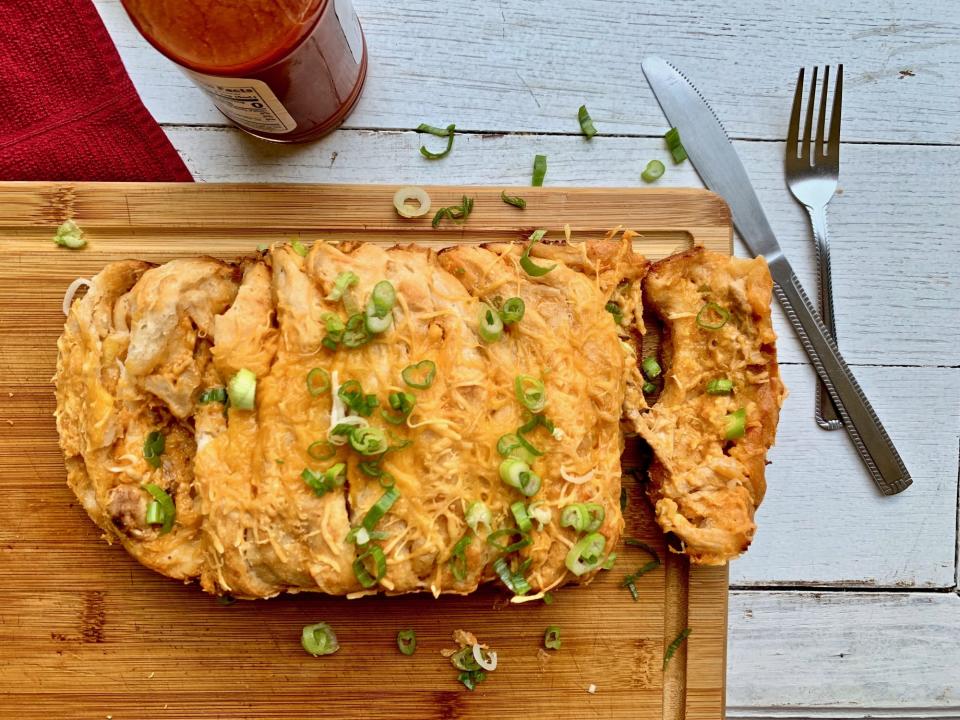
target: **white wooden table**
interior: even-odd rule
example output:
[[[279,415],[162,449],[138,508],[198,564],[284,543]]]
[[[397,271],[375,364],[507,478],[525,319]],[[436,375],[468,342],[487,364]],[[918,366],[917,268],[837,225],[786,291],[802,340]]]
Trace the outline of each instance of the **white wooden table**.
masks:
[[[427,0],[354,0],[366,34],[371,65],[363,98],[343,129],[311,145],[281,146],[256,141],[229,127],[207,99],[135,32],[116,0],[96,0],[137,88],[198,181],[249,181],[528,184],[534,153],[549,155],[548,184],[636,186],[647,160],[664,155],[665,121],[639,69],[647,53],[672,59],[697,82],[734,139],[781,241],[808,290],[813,288],[812,248],[805,214],[786,191],[782,174],[783,142],[797,69],[801,65],[845,63],[841,191],[830,206],[838,332],[841,347],[906,461],[916,483],[899,497],[883,498],[876,492],[844,432],[821,432],[812,421],[814,374],[789,325],[777,314],[783,372],[792,393],[784,408],[756,542],[746,557],[731,564],[728,716],[757,718],[960,717],[960,598],[957,593],[958,445],[960,419],[960,4],[950,0],[911,3],[813,0],[798,4],[749,0],[463,0],[454,4]],[[431,163],[418,154],[418,123],[457,124],[456,148],[446,159]],[[692,166],[669,164],[661,184],[700,186]],[[575,112],[585,102],[601,135],[587,143],[580,135]]]

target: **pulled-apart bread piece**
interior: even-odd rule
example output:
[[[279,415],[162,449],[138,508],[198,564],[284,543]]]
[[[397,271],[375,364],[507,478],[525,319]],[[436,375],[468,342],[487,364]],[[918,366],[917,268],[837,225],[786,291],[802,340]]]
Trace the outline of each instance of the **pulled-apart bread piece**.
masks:
[[[773,445],[780,408],[787,392],[779,376],[770,310],[772,281],[764,259],[737,259],[698,248],[653,263],[644,282],[644,302],[664,323],[662,355],[666,365],[663,392],[651,410],[634,418],[635,429],[654,450],[648,493],[655,506],[657,521],[665,532],[674,533],[695,564],[722,564],[747,550],[755,530],[754,513],[765,493],[764,471],[767,450]]]
[[[622,530],[619,460],[623,441],[619,425],[635,354],[606,307],[611,298],[633,309],[647,263],[632,252],[628,239],[563,246],[535,246],[527,257],[518,245],[458,246],[439,254],[423,248],[316,243],[305,257],[287,245],[236,264],[204,258],[173,261],[157,267],[137,262],[112,263],[94,278],[89,293],[72,305],[58,349],[57,422],[71,486],[92,519],[143,564],[170,577],[199,580],[204,590],[252,599],[301,590],[350,595],[420,591],[468,593],[498,576],[518,597],[570,581],[588,582],[613,550]],[[527,261],[554,268],[543,275],[524,270]]]

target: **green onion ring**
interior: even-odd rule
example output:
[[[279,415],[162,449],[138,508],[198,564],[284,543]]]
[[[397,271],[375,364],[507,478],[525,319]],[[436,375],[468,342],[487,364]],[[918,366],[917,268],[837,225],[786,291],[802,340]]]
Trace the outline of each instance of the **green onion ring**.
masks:
[[[255,403],[255,397],[257,381],[256,375],[250,370],[243,368],[238,371],[230,380],[228,386],[228,394],[231,406],[241,410],[253,410]]]
[[[712,302],[708,302],[701,308],[696,317],[696,322],[698,326],[704,329],[713,331],[721,329],[731,318],[731,314],[724,308]],[[716,313],[720,318],[719,322],[715,323],[708,322],[707,315],[710,312]]]
[[[501,528],[487,535],[486,542],[502,554],[508,554],[519,550],[530,545],[532,541],[528,532],[515,528]],[[519,540],[506,545],[499,542],[500,538],[511,538],[518,535]]]
[[[592,119],[589,114],[585,105],[581,105],[578,111],[578,119],[582,133],[590,140],[597,132],[593,124]]]
[[[416,129],[417,132],[425,132],[438,137],[447,137],[447,145],[445,149],[438,153],[430,151],[423,145],[420,146],[420,153],[426,158],[432,160],[443,158],[451,151],[454,139],[455,124],[450,124],[444,129],[438,128],[422,123]]]
[[[417,646],[417,641],[415,631],[411,629],[398,631],[396,640],[399,651],[406,656],[411,656],[415,653]]]
[[[307,389],[311,396],[316,397],[329,391],[331,382],[329,373],[325,369],[317,367],[309,371],[306,378]]]
[[[162,525],[160,530],[160,534],[164,534],[168,533],[172,530],[176,516],[176,508],[172,499],[169,494],[157,485],[153,483],[145,483],[142,487],[151,495],[153,499],[159,506]]]
[[[377,584],[386,574],[386,559],[382,549],[376,545],[370,545],[366,551],[357,557],[353,564],[353,568],[355,576],[362,587],[366,589],[370,588]],[[372,558],[374,562],[375,575],[370,573],[365,563],[368,558]]]
[[[213,387],[205,390],[201,393],[198,399],[198,404],[203,405],[216,402],[222,404],[226,402],[227,396],[226,388],[222,387]]]
[[[567,569],[575,575],[580,576],[601,566],[603,553],[606,545],[606,539],[601,533],[590,533],[579,540],[568,552],[565,562]]]
[[[745,436],[746,420],[746,408],[741,408],[736,411],[727,415],[725,419],[726,421],[725,440],[731,440],[739,439]]]
[[[366,513],[361,522],[361,526],[369,531],[373,531],[375,527],[393,505],[400,496],[399,491],[394,487],[386,490],[378,500]]]
[[[455,545],[452,550],[449,562],[451,572],[457,582],[461,582],[466,578],[468,568],[466,554],[466,550],[472,542],[473,536],[471,533],[466,533]]]
[[[481,339],[486,343],[492,343],[500,339],[503,333],[503,322],[496,310],[486,303],[481,303],[478,324],[478,333]]]
[[[530,251],[535,244],[541,241],[547,231],[543,229],[538,229],[529,236],[529,243],[525,248],[521,256],[520,261],[521,266],[527,274],[533,277],[540,277],[546,275],[558,266],[555,264],[548,267],[539,266],[532,261],[529,256]]]
[[[525,311],[525,304],[522,298],[518,297],[511,297],[504,302],[499,313],[502,321],[504,325],[511,325],[517,323],[524,317]]]
[[[514,387],[517,400],[532,413],[536,414],[542,412],[546,405],[547,399],[543,381],[528,375],[519,375],[515,377]]]
[[[322,461],[329,459],[335,456],[337,452],[337,448],[333,444],[326,440],[319,440],[310,444],[307,449],[307,453],[313,460]]]
[[[733,389],[733,384],[732,380],[725,378],[717,378],[719,379],[710,380],[706,386],[706,393],[713,395],[726,395],[731,393]]]
[[[655,160],[650,160],[641,174],[641,179],[647,183],[651,183],[662,177],[665,171],[665,165],[659,160],[653,159]]]
[[[349,443],[352,448],[363,455],[371,456],[380,454],[386,451],[387,447],[387,440],[386,435],[382,428],[371,426],[366,427],[355,427],[349,436]]]
[[[422,361],[404,368],[401,374],[403,381],[410,387],[417,389],[428,389],[432,384],[435,378],[437,367],[435,363],[431,360],[422,360]]]
[[[339,649],[339,645],[336,635],[330,626],[326,623],[319,623],[311,625],[305,626],[302,631],[301,638],[301,645],[306,652],[314,656],[320,656],[333,654]]]
[[[165,452],[165,438],[161,431],[154,430],[146,435],[143,445],[143,456],[145,461],[153,468],[159,468],[161,463],[160,456]]]
[[[546,628],[543,642],[546,649],[560,650],[562,643],[560,636],[561,632],[559,626],[551,625]]]
[[[652,356],[643,359],[641,364],[643,372],[648,379],[652,380],[660,375],[662,371],[662,369],[656,359]]]
[[[537,187],[542,186],[547,170],[547,158],[545,155],[537,154],[534,160],[532,178],[532,185]]]
[[[532,531],[532,523],[528,514],[526,504],[522,501],[517,501],[511,504],[510,509],[516,521],[519,530],[528,533]]]

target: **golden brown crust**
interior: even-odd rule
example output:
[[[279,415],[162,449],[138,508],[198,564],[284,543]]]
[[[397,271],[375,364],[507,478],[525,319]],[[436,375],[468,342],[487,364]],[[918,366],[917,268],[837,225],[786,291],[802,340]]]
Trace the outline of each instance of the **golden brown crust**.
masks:
[[[772,282],[764,259],[738,259],[696,248],[653,264],[644,282],[644,301],[663,320],[664,389],[653,409],[635,418],[635,428],[654,450],[655,458],[650,469],[649,493],[663,531],[676,534],[694,563],[721,564],[747,550],[755,532],[754,513],[764,496],[766,452],[773,443],[780,410],[785,395],[776,360],[775,337],[770,316]],[[703,327],[696,318],[707,303],[715,303],[731,315],[723,327],[714,330]],[[742,439],[726,440],[727,415],[743,408],[746,412],[746,432]],[[706,383],[719,378],[733,380],[733,392],[726,395],[707,394]],[[704,324],[720,324],[721,316],[704,316]]]

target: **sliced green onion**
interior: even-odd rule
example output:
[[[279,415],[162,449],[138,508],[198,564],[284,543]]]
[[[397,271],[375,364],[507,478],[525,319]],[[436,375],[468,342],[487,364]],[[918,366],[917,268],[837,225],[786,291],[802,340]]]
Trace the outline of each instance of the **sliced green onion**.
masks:
[[[472,651],[472,646],[468,646],[462,648],[457,651],[450,657],[450,661],[456,669],[466,671],[478,671],[480,667]]]
[[[58,227],[53,238],[53,242],[58,245],[72,249],[78,249],[84,247],[86,243],[83,230],[78,226],[74,220],[68,219]]]
[[[246,410],[253,410],[255,403],[255,397],[257,381],[256,375],[250,370],[243,368],[238,371],[229,382],[228,387],[228,393],[231,405],[237,409]]]
[[[358,468],[365,474],[371,477],[378,478],[384,473],[378,461],[366,461],[358,463]]]
[[[314,492],[318,497],[322,496],[336,488],[343,487],[345,483],[346,473],[346,465],[343,463],[336,463],[325,471],[319,472],[306,468],[301,472],[301,477],[304,481]]]
[[[525,304],[522,298],[518,297],[511,297],[504,302],[500,311],[500,317],[504,325],[511,325],[520,321],[524,317],[525,311]]]
[[[540,277],[545,275],[557,267],[556,264],[546,267],[537,265],[530,259],[529,255],[530,251],[535,244],[541,241],[547,231],[543,229],[538,229],[529,236],[530,241],[524,250],[521,256],[520,261],[521,266],[527,274],[533,277]]]
[[[438,153],[428,150],[425,146],[421,145],[420,152],[425,158],[433,160],[444,157],[451,151],[454,139],[455,124],[450,124],[444,129],[431,126],[422,122],[416,129],[417,132],[425,132],[438,137],[447,137],[447,146],[443,151]]]
[[[203,405],[216,402],[217,403],[225,403],[227,399],[227,393],[225,387],[216,387],[212,388],[208,388],[201,393],[198,399],[198,404]]]
[[[175,521],[176,515],[176,509],[173,501],[169,494],[157,485],[153,483],[145,483],[143,487],[152,497],[159,507],[160,516],[159,523],[150,522],[150,524],[161,524],[160,534],[165,534],[171,531]]]
[[[561,633],[559,626],[552,625],[547,627],[544,634],[544,647],[547,649],[560,650],[562,643],[560,635]]]
[[[349,408],[358,415],[365,417],[370,416],[374,409],[379,405],[379,401],[375,395],[371,394],[365,394],[359,381],[352,379],[340,385],[337,392],[338,398]]]
[[[655,393],[657,389],[656,385],[650,382],[645,382],[642,386],[642,392],[645,394],[650,394]]]
[[[642,360],[642,367],[644,375],[651,380],[657,377],[661,374],[662,370],[657,360],[653,357],[647,357]]]
[[[533,528],[532,523],[528,514],[526,504],[522,501],[517,501],[511,504],[510,509],[516,521],[518,528],[524,532],[531,532]]]
[[[514,387],[517,400],[532,413],[536,414],[542,412],[545,407],[547,400],[543,381],[528,375],[519,375],[515,377]]]
[[[319,623],[311,625],[305,626],[302,631],[301,638],[301,645],[306,652],[314,656],[320,656],[333,654],[339,649],[339,645],[336,635],[330,626],[326,623]]]
[[[465,515],[465,520],[467,524],[474,533],[478,533],[480,524],[484,525],[489,529],[492,524],[492,513],[485,503],[481,501],[473,501],[467,508]]]
[[[352,448],[361,454],[369,456],[381,454],[387,450],[387,440],[385,432],[382,428],[371,426],[366,427],[357,427],[349,434],[349,442]]]
[[[592,138],[597,132],[585,105],[580,105],[578,112],[578,119],[581,130],[588,139]]]
[[[608,301],[605,305],[605,310],[611,314],[618,325],[622,324],[623,320],[623,312],[620,306],[616,303],[612,301]]]
[[[430,360],[422,360],[422,361],[404,368],[401,374],[403,381],[410,387],[417,389],[428,389],[432,384],[436,374],[436,364]]]
[[[396,303],[397,296],[394,286],[388,280],[383,280],[376,283],[371,294],[371,299],[375,308],[378,317],[382,317],[389,313]]]
[[[486,542],[501,553],[508,554],[519,550],[530,545],[532,542],[528,532],[515,528],[502,528],[490,533],[487,537]],[[504,544],[498,541],[502,538],[509,539],[517,535],[520,539],[508,544]]]
[[[456,223],[464,223],[471,213],[474,205],[474,199],[463,195],[460,206],[452,206],[441,208],[435,215],[430,225],[435,229],[438,227],[442,219],[446,218]]]
[[[154,430],[147,434],[143,446],[143,456],[145,461],[153,468],[159,468],[161,463],[160,456],[165,452],[165,436],[159,431]]]
[[[346,271],[338,274],[330,293],[326,296],[326,300],[332,302],[336,302],[341,300],[345,291],[352,286],[359,282],[359,278],[353,271]]]
[[[397,190],[393,197],[393,202],[395,209],[400,216],[406,218],[414,218],[424,216],[429,210],[431,205],[431,201],[429,196],[423,188],[412,186],[407,186]],[[408,201],[413,200],[417,202],[417,206],[413,207]]]
[[[626,575],[620,586],[625,587],[630,591],[634,601],[638,601],[638,593],[636,587],[636,581],[642,576],[660,566],[660,562],[658,558],[648,562],[633,573]]]
[[[538,501],[533,503],[527,508],[527,512],[530,518],[538,523],[538,529],[542,530],[544,526],[550,523],[552,519],[552,510],[542,501]]]
[[[560,520],[561,527],[569,527],[578,533],[585,532],[590,522],[590,516],[584,503],[576,503],[564,507],[561,513]]]
[[[294,252],[295,252],[302,257],[306,257],[308,253],[308,248],[298,239],[292,239],[291,242],[291,246]]]
[[[386,559],[382,549],[376,545],[370,545],[367,550],[357,557],[353,564],[353,569],[355,576],[362,587],[366,589],[374,586],[386,575]],[[374,563],[374,573],[370,572],[366,564],[367,559],[372,559]]]
[[[592,533],[583,537],[571,548],[566,557],[565,562],[567,569],[575,575],[580,576],[601,566],[603,553],[606,545],[606,539],[602,534]]]
[[[663,665],[663,670],[666,670],[668,663],[683,643],[689,636],[692,632],[691,628],[686,628],[679,634],[673,642],[669,645],[664,654]]]
[[[401,495],[396,488],[388,488],[378,500],[366,513],[361,521],[361,526],[369,531],[373,531],[375,527]]]
[[[730,320],[731,314],[724,308],[712,302],[708,302],[701,308],[696,317],[696,322],[699,327],[709,330],[720,330]],[[716,316],[715,318],[710,315]]]
[[[411,629],[398,631],[396,640],[399,651],[404,655],[411,656],[415,653],[417,646],[417,641],[415,631]]]
[[[665,134],[664,138],[675,163],[679,163],[688,158],[685,148],[682,145],[678,129],[674,127]]]
[[[624,543],[628,546],[636,547],[645,551],[660,564],[660,559],[658,554],[655,549],[648,544],[640,540],[633,538],[625,538]]]
[[[396,480],[393,475],[386,471],[382,471],[378,479],[380,486],[385,489],[390,489],[395,487]]]
[[[726,420],[725,439],[730,440],[740,439],[745,436],[746,418],[746,408],[741,408],[736,411],[727,415]]]
[[[466,554],[466,550],[471,543],[474,536],[470,533],[466,533],[454,546],[449,561],[451,573],[458,582],[462,582],[466,578],[468,568]]]
[[[732,380],[724,378],[720,378],[712,380],[707,383],[706,390],[707,393],[713,395],[725,395],[731,393],[733,389],[733,384]]]
[[[413,394],[406,392],[391,392],[388,398],[388,404],[395,413],[388,413],[385,409],[381,409],[380,413],[389,423],[397,425],[404,423],[415,405],[416,399]]]
[[[554,597],[551,592],[544,593],[543,600],[544,604],[548,605],[552,605],[554,601]]]
[[[526,205],[526,201],[522,197],[516,196],[511,196],[507,195],[504,189],[501,194],[501,200],[505,203],[521,209],[525,209]]]
[[[163,512],[160,503],[156,500],[151,500],[148,504],[145,519],[145,523],[152,525],[163,524]]]
[[[607,556],[602,565],[602,569],[607,570],[612,570],[614,566],[617,557],[617,553],[614,552]]]
[[[512,573],[508,563],[506,557],[501,557],[493,562],[493,569],[507,588],[516,595],[524,595],[530,591],[530,586],[524,575]]]
[[[541,484],[541,478],[531,470],[528,464],[516,458],[508,457],[501,462],[499,469],[500,476],[504,483],[519,490],[528,497],[539,491]]]
[[[655,159],[648,162],[641,174],[641,179],[647,183],[651,183],[662,177],[665,171],[665,165],[660,161]]]
[[[503,332],[503,322],[498,313],[492,307],[485,303],[481,303],[481,307],[479,315],[478,332],[482,340],[487,343],[491,343],[501,339]]]
[[[513,453],[514,455],[527,462],[531,462],[536,458],[545,454],[528,441],[527,441],[523,434],[522,428],[518,428],[516,435],[517,440],[523,453]]]
[[[527,448],[534,447],[518,435],[518,434],[510,433],[500,437],[497,444],[497,449],[499,454],[504,457],[514,457],[525,462],[530,463],[534,461],[537,456],[543,454],[538,452],[531,452]]]
[[[325,369],[317,367],[310,370],[306,377],[306,383],[308,391],[312,397],[316,397],[329,391],[331,382],[329,373]]]
[[[631,595],[634,602],[639,602],[639,594],[636,585],[631,576],[627,576],[627,577],[623,584],[629,591]]]
[[[345,346],[351,348],[361,347],[370,341],[371,337],[366,325],[366,316],[362,313],[357,313],[350,316],[346,323],[342,341]]]
[[[337,449],[334,445],[327,440],[319,440],[310,444],[307,449],[307,453],[313,460],[320,461],[330,459],[336,455]]]
[[[486,679],[486,673],[480,670],[475,671],[465,671],[460,673],[457,678],[468,690],[473,691],[475,687]]]
[[[393,319],[392,315],[388,312],[382,316],[378,316],[378,311],[375,306],[372,297],[365,308],[365,326],[367,331],[371,334],[380,334],[389,329],[392,324]]]
[[[589,521],[585,529],[585,532],[591,533],[599,529],[602,525],[605,518],[605,512],[604,507],[596,503],[586,503],[585,508],[589,518]]]
[[[534,160],[532,178],[532,185],[537,187],[542,186],[547,170],[547,158],[545,155],[537,154]]]

